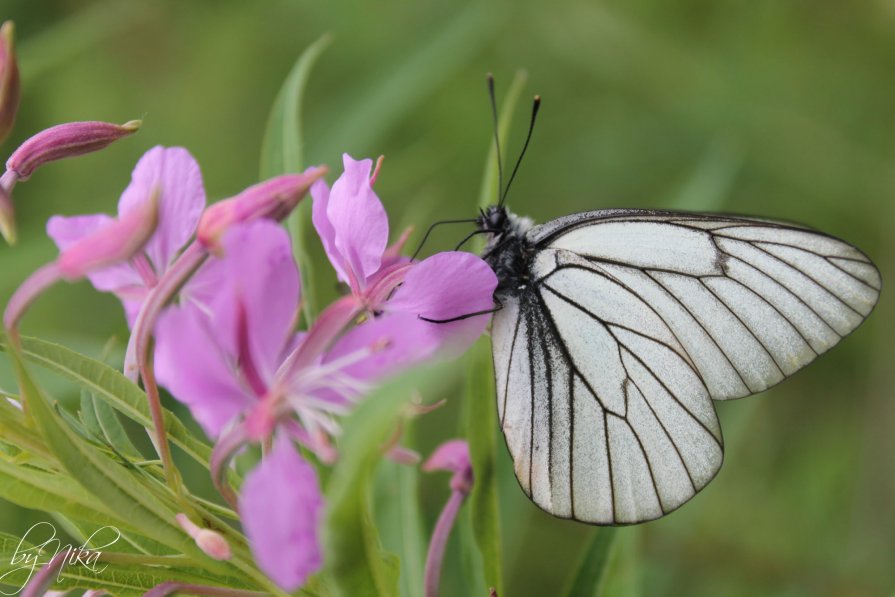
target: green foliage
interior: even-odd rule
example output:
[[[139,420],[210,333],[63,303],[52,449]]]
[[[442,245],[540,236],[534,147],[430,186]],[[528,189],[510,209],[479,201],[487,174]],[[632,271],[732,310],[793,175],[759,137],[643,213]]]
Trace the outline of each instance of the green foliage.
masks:
[[[593,534],[593,537],[583,556],[575,574],[570,580],[570,584],[565,593],[565,597],[598,597],[604,594],[601,590],[604,576],[608,566],[608,562],[617,530],[611,527],[597,529]]]
[[[95,398],[101,399],[124,415],[146,428],[152,428],[151,417],[145,393],[118,371],[99,361],[90,358],[62,346],[33,338],[22,338],[22,355],[26,359],[68,379],[84,390],[91,392]],[[207,469],[211,451],[210,446],[190,433],[180,420],[171,411],[165,411],[166,428],[172,442]],[[0,350],[8,350],[5,341],[0,341]]]
[[[324,532],[326,553],[324,574],[326,586],[331,587],[334,595],[378,595],[389,597],[398,593],[399,560],[395,555],[384,550],[374,523],[370,500],[373,475],[387,440],[397,423],[400,408],[408,402],[414,391],[425,388],[427,392],[437,393],[447,387],[451,373],[456,372],[456,367],[442,367],[420,369],[401,376],[377,389],[365,399],[345,422],[340,460],[335,467],[326,490],[327,510]]]
[[[313,67],[320,55],[331,41],[331,35],[324,35],[308,47],[298,59],[286,79],[271,109],[261,149],[261,180],[283,174],[301,172],[304,168],[304,136],[301,120],[304,93]],[[303,299],[303,312],[306,321],[311,321],[316,311],[314,275],[314,264],[308,253],[308,239],[311,229],[311,203],[303,200],[290,216],[288,222],[292,237],[293,249],[300,267],[300,273],[305,291]]]

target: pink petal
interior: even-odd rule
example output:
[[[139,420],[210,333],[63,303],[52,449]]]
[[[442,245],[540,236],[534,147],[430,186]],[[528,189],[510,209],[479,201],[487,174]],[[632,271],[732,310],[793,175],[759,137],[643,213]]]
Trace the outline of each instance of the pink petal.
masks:
[[[327,213],[330,195],[330,190],[326,182],[322,179],[315,182],[311,187],[310,191],[312,199],[312,222],[322,243],[328,258],[336,272],[339,280],[347,284],[349,283],[349,279],[342,266],[343,262],[342,256],[335,247],[335,231]]]
[[[105,214],[94,214],[69,217],[61,216],[52,216],[47,223],[47,233],[57,246],[61,253],[82,239],[113,223],[115,219]],[[126,263],[122,263],[103,268],[87,275],[88,278],[97,290],[105,292],[114,291],[132,286],[142,286],[142,280],[136,271]]]
[[[346,273],[356,279],[356,284],[350,280],[352,287],[363,287],[367,278],[373,275],[380,267],[383,253],[388,241],[388,221],[384,207],[370,184],[372,160],[355,161],[349,155],[343,154],[344,173],[333,185],[327,207],[327,214],[335,232],[334,246],[341,256]]]
[[[270,383],[281,362],[285,348],[292,337],[299,306],[300,284],[298,269],[295,263],[288,234],[280,225],[268,220],[258,220],[235,226],[226,233],[223,239],[224,263],[227,269],[225,287],[221,289],[222,294],[231,298],[226,317],[230,319],[222,325],[235,326],[237,322],[233,302],[239,300],[246,318],[248,347],[254,364],[264,381]]]
[[[358,326],[347,333],[335,345],[325,358],[323,363],[345,362],[350,363],[341,368],[343,373],[357,380],[364,381],[375,381],[398,372],[431,357],[441,344],[441,338],[437,330],[431,325],[419,319],[416,315],[405,313],[398,313],[383,316]]]
[[[133,172],[131,182],[122,195],[119,204],[119,217],[150,198],[154,192],[160,191],[158,231],[146,246],[146,251],[153,263],[159,276],[166,270],[177,253],[193,235],[206,202],[205,193],[200,169],[197,162],[186,149],[178,147],[168,148],[158,146],[149,150],[138,162]]]
[[[485,262],[473,254],[462,252],[442,252],[425,259],[407,272],[402,285],[384,307],[390,313],[409,313],[434,320],[447,320],[494,309],[493,293],[497,285],[496,275]],[[455,354],[463,351],[483,333],[490,318],[486,313],[447,323],[424,323],[431,328],[429,332],[440,337],[446,349]]]
[[[481,258],[469,253],[453,251],[438,253],[420,262],[406,273],[403,284],[386,306],[388,311],[413,313],[429,319],[443,320],[493,308],[493,293],[497,285],[497,276]]]
[[[454,472],[461,472],[471,468],[471,461],[467,441],[457,439],[445,442],[434,451],[423,465],[422,470],[427,471],[444,470]]]
[[[213,329],[207,315],[194,307],[172,308],[161,315],[156,327],[155,369],[160,383],[168,389],[175,398],[189,407],[192,414],[210,437],[216,438],[232,420],[254,404],[256,400],[239,383],[230,368],[230,359],[216,340],[217,331]]]
[[[297,452],[286,434],[278,434],[272,449],[255,469],[248,474],[242,486],[239,507],[243,525],[256,561],[261,569],[283,590],[292,591],[303,585],[309,576],[321,568],[322,552],[319,533],[323,502],[314,470]]]

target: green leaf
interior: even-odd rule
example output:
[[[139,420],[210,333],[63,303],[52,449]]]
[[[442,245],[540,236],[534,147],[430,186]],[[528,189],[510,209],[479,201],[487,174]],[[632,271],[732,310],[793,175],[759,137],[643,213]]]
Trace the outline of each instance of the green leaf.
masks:
[[[304,90],[307,84],[312,68],[322,52],[332,42],[332,36],[326,33],[308,47],[299,57],[283,84],[269,115],[261,150],[260,175],[264,179],[287,173],[300,172],[304,166],[301,116]]]
[[[618,529],[611,527],[601,527],[595,531],[595,535],[587,548],[581,561],[570,581],[564,595],[568,597],[597,597],[602,594],[602,586],[612,548]]]
[[[150,566],[136,562],[127,564],[100,560],[95,563],[95,571],[83,564],[66,565],[62,570],[61,577],[51,588],[58,590],[87,589],[104,589],[119,597],[128,596],[138,597],[154,586],[170,580],[201,584],[209,584],[209,579],[196,571],[186,568]],[[5,533],[0,533],[0,576],[2,584],[18,588],[22,586],[29,580],[31,569],[22,563],[13,564],[15,553],[19,554],[15,562],[21,562],[21,556],[27,550],[32,555],[36,550],[36,546],[29,542]],[[41,564],[46,563],[52,555],[53,546],[51,544],[38,559]],[[237,579],[230,579],[238,584]],[[106,557],[114,557],[111,553]]]
[[[282,174],[302,171],[304,167],[303,136],[301,117],[304,91],[312,69],[319,56],[332,40],[331,35],[325,34],[307,48],[298,59],[284,82],[271,110],[262,144],[260,171],[262,180]],[[307,239],[310,228],[311,203],[303,200],[288,218],[288,225],[292,237],[293,251],[297,259],[302,279],[302,288],[314,289],[314,265],[308,254]],[[306,292],[303,298],[303,311],[306,321],[312,321],[315,311],[313,292]]]
[[[126,520],[146,535],[183,553],[202,559],[203,555],[193,541],[179,528],[174,519],[177,511],[168,504],[162,502],[143,486],[141,478],[131,470],[116,463],[85,441],[61,419],[31,378],[16,351],[11,351],[22,394],[43,438],[64,469],[118,518]]]
[[[463,419],[475,476],[475,481],[470,498],[472,532],[480,553],[486,583],[497,590],[498,595],[503,594],[502,553],[496,468],[498,424],[494,396],[493,365],[488,341],[482,339],[467,353],[470,361],[464,408],[465,415]],[[501,104],[498,125],[498,135],[501,147],[505,148],[509,129],[514,115],[515,107],[527,81],[527,73],[523,70],[518,70]],[[479,199],[479,207],[484,208],[496,202],[500,193],[496,142],[492,140],[487,157]],[[477,239],[474,243],[474,252],[481,252],[483,240]]]
[[[89,431],[98,437],[103,439],[118,452],[124,456],[134,459],[143,459],[142,455],[132,442],[117,417],[114,410],[106,402],[96,399],[88,390],[82,390],[79,415],[82,422]]]
[[[490,350],[490,341],[481,337],[468,353],[467,384],[464,405],[465,415],[464,420],[475,479],[469,503],[473,533],[481,555],[486,584],[497,590],[498,595],[503,594],[503,580],[501,570],[502,556],[498,491],[496,473],[496,451],[498,447],[498,424],[494,390],[493,368]]]
[[[415,597],[423,593],[423,576],[426,548],[419,497],[419,468],[385,460],[381,463],[377,481],[376,506],[376,519],[386,548],[394,550],[399,555],[401,563],[400,592],[404,597]],[[404,437],[406,442],[409,431],[405,428]]]
[[[376,466],[382,455],[383,446],[394,429],[400,407],[408,401],[414,390],[430,391],[434,394],[445,388],[452,375],[457,376],[457,366],[443,365],[416,369],[385,384],[366,398],[345,422],[339,462],[334,469],[327,490],[327,518],[324,525],[325,565],[326,582],[337,595],[371,595],[391,597],[398,593],[398,561],[394,554],[385,551],[373,522],[370,489]]]
[[[82,388],[91,392],[95,398],[101,399],[114,409],[146,428],[153,426],[145,393],[122,374],[105,364],[80,354],[60,345],[33,338],[22,337],[22,353],[25,359],[65,377]],[[208,469],[211,452],[210,446],[193,436],[174,414],[164,410],[165,426],[171,441],[204,467]],[[0,349],[7,350],[6,340],[0,340]]]
[[[130,528],[125,522],[115,517],[99,500],[68,476],[43,470],[32,466],[25,466],[9,461],[4,457],[0,457],[0,497],[19,506],[31,509],[59,512],[66,515],[77,517],[94,524],[113,524],[122,528]]]

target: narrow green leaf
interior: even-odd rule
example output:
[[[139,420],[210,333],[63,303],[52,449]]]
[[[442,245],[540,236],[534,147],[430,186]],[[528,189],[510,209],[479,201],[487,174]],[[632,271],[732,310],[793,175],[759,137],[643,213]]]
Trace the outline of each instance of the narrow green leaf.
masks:
[[[56,590],[89,589],[104,589],[119,597],[131,596],[138,597],[154,586],[172,580],[201,584],[209,584],[209,579],[192,569],[186,568],[150,566],[136,562],[129,564],[99,560],[89,567],[81,563],[64,566],[59,578],[52,588]],[[24,585],[30,577],[32,571],[30,566],[21,561],[21,555],[27,550],[28,555],[33,555],[38,547],[29,542],[5,533],[0,533],[0,584],[18,588]],[[52,555],[53,544],[49,544],[38,560],[42,564],[48,561]],[[237,579],[230,579],[237,586],[242,586]]]
[[[467,354],[469,362],[463,419],[475,476],[475,481],[470,498],[470,518],[473,534],[481,556],[482,567],[486,584],[496,589],[499,596],[503,593],[502,560],[498,489],[496,474],[498,441],[498,424],[494,392],[493,364],[487,340],[481,339]],[[527,80],[527,73],[523,70],[518,70],[501,104],[498,125],[498,136],[502,148],[506,148],[506,140],[516,105]],[[478,205],[484,208],[496,202],[500,194],[496,145],[493,139],[487,156]],[[483,240],[477,240],[474,245],[476,252],[481,252]]]
[[[89,391],[82,389],[79,415],[82,422],[87,429],[98,437],[103,439],[118,452],[124,456],[133,459],[142,459],[143,457],[139,450],[134,446],[113,409],[104,401],[96,399]]]
[[[389,461],[383,461],[377,476],[376,510],[376,518],[384,546],[397,553],[401,561],[400,592],[404,597],[416,597],[423,593],[423,575],[426,547],[419,498],[419,468]],[[404,439],[409,435],[405,429]]]
[[[609,527],[602,527],[595,530],[594,537],[587,548],[579,565],[570,580],[567,589],[564,594],[567,597],[599,597],[602,593],[601,589],[606,571],[608,562],[617,532],[617,528]]]
[[[11,351],[20,385],[21,391],[44,439],[65,470],[117,517],[126,520],[146,535],[181,552],[202,559],[202,553],[191,539],[179,528],[174,519],[176,510],[163,503],[144,488],[140,478],[130,470],[112,461],[101,452],[86,442],[60,418],[41,391],[34,383],[15,351]]]
[[[501,569],[502,555],[498,491],[496,473],[496,451],[498,447],[498,424],[494,390],[493,366],[490,351],[490,342],[482,337],[468,353],[467,384],[464,406],[465,414],[464,420],[475,479],[469,503],[473,533],[481,555],[485,581],[489,587],[495,588],[500,596],[503,592],[503,581]]]
[[[80,354],[60,345],[33,338],[23,337],[22,344],[24,358],[44,368],[59,374],[92,393],[97,398],[107,402],[109,406],[146,428],[152,428],[152,421],[145,393],[122,374],[105,364]],[[207,469],[211,453],[211,447],[191,434],[180,420],[170,411],[164,410],[165,424],[171,441],[182,449],[191,457]],[[5,339],[0,341],[0,350],[7,350]]]
[[[262,146],[260,172],[263,179],[287,173],[300,172],[304,166],[301,118],[304,91],[314,65],[320,55],[332,41],[331,34],[325,34],[313,43],[300,55],[283,84],[269,115]]]
[[[334,469],[327,490],[327,519],[324,525],[325,563],[326,584],[333,589],[335,595],[370,595],[391,597],[398,593],[398,562],[395,555],[384,550],[372,519],[370,490],[372,477],[387,439],[394,430],[399,409],[417,389],[436,394],[446,386],[452,374],[457,375],[456,366],[442,366],[417,369],[399,377],[372,393],[345,422],[340,460]]]
[[[331,35],[325,34],[307,48],[298,59],[284,82],[271,110],[262,144],[260,172],[263,179],[287,173],[300,172],[304,167],[303,129],[301,119],[304,91],[314,65],[322,52],[331,42]],[[308,254],[307,239],[310,228],[310,202],[302,201],[289,217],[288,224],[292,238],[293,250],[299,264],[303,289],[314,289],[314,265]],[[311,321],[315,313],[313,292],[306,292],[303,298],[303,311],[306,321]]]
[[[53,473],[33,467],[12,463],[4,457],[0,459],[0,497],[19,506],[31,509],[59,512],[66,515],[75,516],[93,524],[114,524],[123,528],[127,525],[117,518],[98,500],[72,479],[65,475]]]

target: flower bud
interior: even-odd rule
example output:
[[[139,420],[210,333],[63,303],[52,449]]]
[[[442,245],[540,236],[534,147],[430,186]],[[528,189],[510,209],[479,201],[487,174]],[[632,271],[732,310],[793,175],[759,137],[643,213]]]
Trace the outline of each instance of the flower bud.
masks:
[[[117,140],[136,132],[143,123],[139,120],[134,120],[121,125],[95,121],[75,122],[58,125],[42,131],[31,137],[15,150],[6,165],[8,171],[13,172],[18,180],[27,180],[36,169],[46,163],[65,158],[77,156],[99,150]]]
[[[250,187],[233,197],[219,202],[205,210],[198,225],[197,238],[202,245],[211,250],[219,250],[219,243],[224,233],[235,224],[261,218],[273,219],[281,221],[291,212],[307,192],[313,182],[325,175],[327,171],[327,167],[313,167],[300,174],[289,174],[275,177]]]
[[[151,237],[157,227],[159,194],[156,190],[148,200],[92,234],[81,239],[62,252],[56,263],[62,278],[69,281],[76,280],[95,270],[128,260],[138,253]]]
[[[17,238],[14,213],[14,207],[10,196],[4,187],[0,184],[0,233],[9,245],[15,244]]]
[[[228,542],[220,533],[209,529],[199,527],[194,523],[184,514],[180,512],[175,518],[178,523],[184,530],[196,543],[199,548],[205,553],[216,560],[229,560],[232,556],[232,552]]]
[[[13,126],[20,100],[20,81],[15,52],[14,35],[14,24],[10,21],[6,21],[0,28],[0,144],[4,141]]]
[[[215,560],[229,560],[232,556],[232,552],[228,542],[220,533],[207,529],[200,529],[194,538],[200,549]]]

